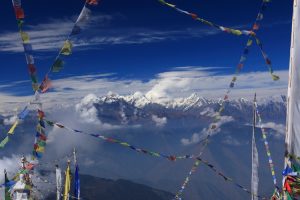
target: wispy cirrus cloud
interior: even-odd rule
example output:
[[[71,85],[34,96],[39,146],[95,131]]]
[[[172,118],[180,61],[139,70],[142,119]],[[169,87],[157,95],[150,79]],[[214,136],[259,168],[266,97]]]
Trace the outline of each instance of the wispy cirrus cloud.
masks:
[[[200,26],[196,28],[170,29],[164,29],[162,30],[139,27],[132,28],[126,27],[112,26],[111,23],[119,20],[124,21],[125,17],[120,14],[107,15],[103,14],[96,14],[91,17],[90,21],[86,26],[86,31],[78,38],[73,38],[74,46],[82,50],[86,50],[92,48],[98,48],[102,45],[108,45],[139,44],[152,43],[165,41],[186,39],[195,38],[199,38],[207,36],[219,34],[221,31],[207,27]],[[25,30],[29,33],[34,50],[45,51],[58,51],[67,37],[70,33],[76,17],[71,18],[57,19],[51,19],[43,23],[35,25],[27,25]],[[5,52],[10,52],[14,53],[23,51],[20,38],[16,31],[8,31],[0,33],[0,51]]]

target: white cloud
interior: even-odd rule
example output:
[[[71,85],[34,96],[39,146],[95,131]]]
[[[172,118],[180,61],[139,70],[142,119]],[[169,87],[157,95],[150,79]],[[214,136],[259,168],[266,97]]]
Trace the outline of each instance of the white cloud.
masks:
[[[94,123],[98,124],[102,123],[99,121],[97,114],[98,115],[97,109],[95,108],[94,103],[96,103],[98,98],[97,97],[95,94],[89,94],[82,99],[80,103],[78,103],[75,107],[77,112],[79,113],[80,117],[88,123]]]
[[[103,74],[76,76],[53,80],[53,90],[41,96],[46,108],[61,106],[68,106],[79,101],[87,95],[92,93],[99,97],[107,94],[107,91],[112,91],[121,95],[135,94],[138,90],[140,94],[145,94],[146,98],[158,103],[164,103],[171,99],[183,97],[187,97],[194,93],[209,99],[223,98],[225,92],[233,75],[217,75],[217,71],[212,72],[212,68],[190,67],[180,68],[175,68],[173,71],[160,73],[155,77],[147,82],[141,80],[133,79],[126,80],[122,79],[117,79],[115,74]],[[286,94],[287,90],[288,71],[277,71],[276,73],[282,78],[277,82],[272,81],[268,72],[260,72],[246,73],[239,75],[236,85],[230,94],[231,99],[241,98],[241,97],[251,99],[255,91],[259,99],[275,95]],[[13,95],[11,89],[8,93],[4,92],[0,92],[0,99],[2,103],[0,107],[1,113],[12,110],[22,102],[24,103],[30,99],[30,96],[23,96]],[[7,88],[10,85],[15,85],[14,81],[12,84],[7,83]]]
[[[215,126],[215,128],[213,129],[209,128],[205,128],[199,133],[194,133],[190,139],[184,138],[181,139],[181,141],[182,145],[186,146],[199,143],[201,141],[207,137],[209,135],[213,136],[220,132],[221,132],[221,126],[227,123],[234,121],[233,117],[229,116],[221,116],[217,122],[216,123],[212,123],[208,126],[210,127]],[[215,116],[214,114],[213,116]]]
[[[122,21],[126,18],[119,14],[108,15],[104,14],[97,14],[93,13],[91,19],[84,29],[89,29],[78,38],[73,39],[74,46],[77,49],[86,50],[92,48],[99,48],[99,46],[107,45],[134,44],[141,44],[175,40],[195,38],[199,38],[212,35],[220,34],[221,31],[207,27],[192,28],[164,30],[159,30],[140,27],[135,28],[119,27],[114,27],[110,26],[112,21],[120,20]],[[73,16],[72,18],[56,19],[52,19],[36,25],[26,25],[27,31],[31,38],[31,42],[34,50],[45,51],[57,51],[63,44],[63,42],[70,33],[75,19]],[[21,40],[17,31],[8,31],[0,33],[0,51],[7,52],[22,52],[23,48],[21,44]]]
[[[167,118],[165,117],[163,117],[161,118],[155,115],[152,115],[152,119],[156,124],[157,127],[161,127],[165,126],[167,122]]]
[[[56,19],[52,19],[46,22],[40,24],[34,25],[27,25],[28,31],[26,31],[30,37],[31,43],[33,46],[34,50],[54,51],[58,51],[61,46],[62,46],[64,41],[70,33],[72,29],[74,22],[73,16],[72,18]],[[20,37],[18,32],[14,31],[10,32],[7,31],[0,34],[0,51],[7,52],[23,52],[23,49]],[[101,14],[103,15],[97,15],[93,17],[91,22],[95,24],[97,22],[97,26],[102,26],[108,24],[112,20],[113,16],[107,15]],[[85,41],[76,41],[74,46],[88,46]],[[89,26],[89,24],[86,25]]]
[[[186,139],[186,138],[181,139],[181,143],[185,146],[186,146],[199,143],[201,141],[201,137],[200,134],[196,133],[194,133],[190,139]]]
[[[272,122],[266,122],[268,123],[264,123],[263,122],[262,127],[274,130],[274,136],[278,138],[280,138],[284,137],[285,133],[286,127],[285,125]]]
[[[11,178],[16,174],[17,170],[21,167],[21,163],[20,162],[21,156],[13,155],[10,157],[4,157],[1,159],[0,160],[0,171],[2,174],[5,169],[6,169],[7,172],[10,179]],[[0,183],[3,183],[4,179],[4,178],[2,175],[0,178]]]
[[[3,122],[5,126],[6,125],[11,125],[15,123],[18,118],[15,114],[14,116],[8,117],[10,118],[5,118]]]

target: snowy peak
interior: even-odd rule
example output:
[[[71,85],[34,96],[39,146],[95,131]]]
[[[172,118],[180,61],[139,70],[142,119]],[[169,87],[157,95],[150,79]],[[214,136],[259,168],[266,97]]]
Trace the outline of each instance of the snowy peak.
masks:
[[[102,103],[110,104],[120,102],[131,105],[137,108],[141,109],[150,105],[158,105],[167,109],[179,109],[188,110],[192,108],[196,108],[205,107],[211,105],[218,105],[222,99],[207,99],[202,97],[195,93],[191,94],[189,97],[183,98],[178,98],[167,101],[161,102],[156,101],[148,99],[142,92],[137,92],[131,95],[122,96],[115,93],[110,92],[105,96],[98,98],[96,98],[95,95],[89,95],[85,98],[91,98],[92,103],[97,103],[104,104]],[[286,103],[282,101],[281,97],[269,97],[271,98],[266,98],[259,100],[259,105],[266,107],[267,106],[274,106],[281,107]],[[228,104],[238,109],[242,109],[246,106],[252,106],[252,101],[242,98],[239,99],[231,100],[225,102],[228,106]]]

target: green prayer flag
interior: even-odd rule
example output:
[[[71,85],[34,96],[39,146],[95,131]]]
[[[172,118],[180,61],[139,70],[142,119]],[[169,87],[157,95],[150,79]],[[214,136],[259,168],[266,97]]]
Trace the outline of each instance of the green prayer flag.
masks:
[[[286,194],[287,200],[293,200],[289,193],[287,191]]]
[[[38,141],[37,144],[42,147],[45,147],[46,146],[46,142],[44,141]]]
[[[37,82],[37,77],[35,75],[31,75],[31,79],[33,83],[37,83],[38,81]]]
[[[231,33],[238,36],[243,34],[242,33],[240,30],[230,29]]]
[[[272,79],[275,81],[277,81],[281,78],[279,76],[272,74]]]
[[[57,72],[61,71],[62,68],[63,70],[64,62],[64,61],[59,58],[57,58],[52,67],[52,72]]]
[[[298,172],[300,172],[300,167],[297,165],[293,164],[292,167],[293,171]]]
[[[0,144],[0,148],[4,148],[5,146],[9,141],[9,136],[6,137],[6,138],[2,140]]]

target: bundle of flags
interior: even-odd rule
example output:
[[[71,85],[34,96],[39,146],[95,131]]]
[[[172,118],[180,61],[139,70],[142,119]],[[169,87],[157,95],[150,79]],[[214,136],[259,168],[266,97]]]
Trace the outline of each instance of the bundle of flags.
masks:
[[[75,168],[74,187],[74,196],[70,195],[72,177],[71,176],[71,172],[70,159],[67,164],[67,167],[65,173],[64,189],[63,194],[61,194],[62,190],[62,181],[61,170],[58,166],[57,164],[56,169],[56,175],[57,193],[57,200],[60,200],[62,195],[63,199],[63,200],[67,200],[71,197],[73,199],[80,199],[80,187],[79,168],[77,162],[75,162]]]
[[[44,119],[45,115],[43,111],[42,110],[38,110],[38,123],[36,127],[36,134],[34,146],[33,151],[33,157],[36,158],[41,158],[43,153],[44,153],[47,139],[47,136],[45,130],[45,126]]]
[[[21,0],[12,0],[13,5],[17,22],[21,39],[22,39],[24,52],[25,54],[27,64],[29,73],[32,83],[32,87],[34,91],[37,91],[39,88],[39,86],[36,71],[35,63],[33,55],[33,50],[30,40],[29,34],[24,31],[23,30],[24,19],[25,17],[24,11],[22,7]]]
[[[300,168],[297,164],[293,163],[294,164],[287,165],[282,174],[284,178],[283,181],[284,184],[283,189],[284,195],[286,196],[287,200],[298,199],[300,196]]]

